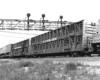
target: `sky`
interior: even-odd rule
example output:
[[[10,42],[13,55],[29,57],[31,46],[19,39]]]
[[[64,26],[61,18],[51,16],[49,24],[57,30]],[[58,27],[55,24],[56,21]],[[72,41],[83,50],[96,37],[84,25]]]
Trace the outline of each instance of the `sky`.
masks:
[[[46,15],[45,19],[52,20],[56,20],[56,21],[58,20],[60,15],[63,15],[63,20],[75,22],[78,21],[85,19],[92,20],[96,20],[96,21],[100,19],[100,0],[0,0],[0,18],[5,19],[25,19],[27,13],[30,13],[31,14],[30,18],[34,20],[38,20],[40,19],[42,14],[45,14]],[[34,35],[27,35],[30,34],[41,34],[41,32],[31,31],[12,31],[6,32],[8,31],[2,32],[1,30],[0,35],[0,47],[4,46],[13,42],[13,43],[30,37]],[[17,32],[21,33],[22,34],[18,34]],[[15,32],[17,33],[14,33]],[[27,33],[29,34],[26,34]]]

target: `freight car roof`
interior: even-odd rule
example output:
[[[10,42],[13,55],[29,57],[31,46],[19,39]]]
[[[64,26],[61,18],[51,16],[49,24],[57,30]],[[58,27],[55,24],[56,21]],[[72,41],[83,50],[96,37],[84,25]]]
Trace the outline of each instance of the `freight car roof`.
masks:
[[[4,54],[10,52],[11,52],[11,45],[13,44],[10,44],[5,46],[1,48],[0,49],[0,54]]]

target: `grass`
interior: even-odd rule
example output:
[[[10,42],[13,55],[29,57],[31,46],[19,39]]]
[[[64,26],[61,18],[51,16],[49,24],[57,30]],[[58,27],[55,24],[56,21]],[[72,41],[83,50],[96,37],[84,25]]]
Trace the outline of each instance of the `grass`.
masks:
[[[61,62],[56,64],[49,60],[48,60],[44,61],[44,62],[40,64],[41,63],[33,63],[28,61],[26,62],[20,61],[16,63],[9,63],[11,64],[4,63],[0,65],[0,80],[69,80],[70,77],[71,79],[72,80],[86,80],[85,78],[89,79],[87,80],[93,80],[91,79],[98,80],[99,80],[100,77],[98,75],[94,74],[90,75],[92,74],[88,74],[87,70],[84,68],[87,68],[88,66],[85,67],[85,65],[81,63],[72,63],[72,62],[64,64]],[[28,70],[26,73],[25,68],[26,66],[28,69]],[[77,68],[79,67],[83,67],[81,69]]]
[[[20,61],[19,64],[19,68],[28,67],[34,66],[33,65],[33,63],[28,61],[26,62]]]

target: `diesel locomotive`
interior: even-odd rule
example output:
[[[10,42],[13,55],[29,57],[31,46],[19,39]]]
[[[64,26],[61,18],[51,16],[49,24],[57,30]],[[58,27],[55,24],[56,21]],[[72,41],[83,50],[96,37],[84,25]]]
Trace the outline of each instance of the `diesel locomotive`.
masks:
[[[17,42],[18,43],[8,45],[0,49],[0,57],[37,57],[42,56],[40,57],[45,56],[57,56],[61,55],[66,56],[64,55],[69,56],[91,56],[91,54],[100,54],[99,51],[100,53],[100,41],[97,42],[96,40],[94,43],[94,38],[95,40],[99,39],[95,36],[98,35],[99,35],[97,31],[98,27],[98,25],[94,23],[89,22],[85,20],[80,20],[82,21],[75,22],[69,25],[63,26],[57,29],[49,31],[49,32],[39,35],[23,41]]]

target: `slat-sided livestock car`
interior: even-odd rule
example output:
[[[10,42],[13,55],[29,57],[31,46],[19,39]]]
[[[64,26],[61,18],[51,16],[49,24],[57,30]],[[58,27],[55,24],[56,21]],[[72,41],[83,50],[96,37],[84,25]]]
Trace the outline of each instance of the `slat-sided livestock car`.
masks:
[[[12,54],[13,52],[12,57],[22,57],[27,56],[29,47],[29,39],[25,40],[14,44],[12,46]]]
[[[53,55],[57,54],[57,55],[61,54],[74,56],[78,55],[82,56],[86,55],[90,55],[92,51],[93,50],[91,45],[92,39],[92,34],[96,33],[96,29],[97,27],[96,25],[92,25],[92,23],[88,21],[84,20],[81,20],[81,21],[73,23],[70,25],[64,26],[55,30],[53,30],[44,34],[37,36],[31,39],[33,40],[31,42],[32,46],[33,54],[47,54],[47,55],[51,54],[49,55],[53,54]]]
[[[12,44],[10,44],[1,48],[0,49],[0,58],[5,58],[3,57],[7,58],[5,57],[11,57],[12,55],[11,50]]]

